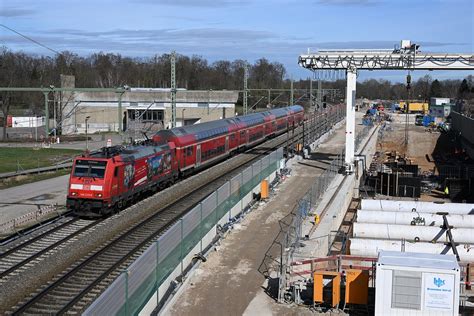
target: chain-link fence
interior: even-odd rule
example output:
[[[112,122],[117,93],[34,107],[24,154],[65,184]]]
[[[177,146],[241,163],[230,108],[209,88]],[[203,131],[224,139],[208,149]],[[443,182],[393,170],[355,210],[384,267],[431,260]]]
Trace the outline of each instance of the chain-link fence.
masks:
[[[283,156],[283,149],[281,148],[256,162],[227,182],[197,205],[159,237],[127,270],[120,274],[110,287],[87,309],[85,315],[103,315],[107,314],[124,315],[137,314],[154,294],[158,292],[158,301],[163,298],[170,284],[185,271],[186,267],[192,262],[194,254],[201,254],[217,233],[218,225],[224,225],[240,214],[245,208],[244,201],[251,201],[246,196],[250,195],[263,179],[267,179],[276,171]]]
[[[283,303],[286,290],[289,265],[292,261],[294,252],[299,248],[299,242],[303,236],[302,226],[305,219],[309,214],[321,216],[316,209],[329,186],[336,176],[344,166],[344,153],[340,153],[331,161],[329,165],[315,181],[310,188],[298,202],[290,214],[291,219],[288,224],[280,222],[280,234],[281,240],[277,241],[282,252],[278,257],[272,258],[270,252],[267,252],[264,262],[274,262],[279,259],[279,276],[278,301]],[[267,266],[267,271],[271,270]]]
[[[300,246],[300,241],[304,237],[302,227],[305,219],[310,215],[315,218],[322,218],[324,210],[319,208],[322,198],[332,182],[339,173],[342,173],[345,165],[344,158],[344,150],[333,158],[329,165],[320,176],[318,176],[310,188],[298,202],[290,214],[280,221],[280,231],[272,245],[267,251],[260,267],[258,270],[268,278],[271,278],[272,271],[276,271],[278,280],[278,291],[277,298],[279,302],[284,302],[287,291],[288,283],[288,277],[290,274],[290,265],[293,260],[294,253]],[[367,136],[373,127],[369,126],[365,126],[358,134],[355,140],[355,146],[358,151],[363,145],[363,141]],[[329,251],[332,241],[336,236],[334,234],[328,238],[328,251]],[[336,199],[333,203],[339,203],[341,208],[344,201]]]

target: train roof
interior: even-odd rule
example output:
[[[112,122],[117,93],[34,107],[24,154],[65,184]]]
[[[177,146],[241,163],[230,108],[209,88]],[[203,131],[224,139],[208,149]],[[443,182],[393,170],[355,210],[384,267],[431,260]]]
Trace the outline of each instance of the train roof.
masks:
[[[264,123],[264,117],[266,116],[267,112],[257,112],[259,113],[255,113],[242,116],[238,116],[234,118],[235,121],[244,123],[248,126],[253,126],[259,124]]]
[[[203,139],[210,138],[224,134],[228,132],[228,127],[234,122],[229,119],[223,119],[221,120],[211,121],[182,127],[174,128],[170,130],[175,136],[179,137],[187,135],[192,134],[199,140]]]
[[[162,144],[157,146],[155,145],[135,145],[121,146],[121,145],[110,147],[104,147],[96,151],[91,152],[88,156],[80,157],[85,159],[90,158],[102,158],[106,159],[114,157],[119,156],[125,161],[133,160],[142,158],[151,155],[151,154],[169,149],[169,144]]]
[[[304,110],[304,108],[300,105],[294,105],[287,107],[288,109],[296,112],[300,112]]]
[[[158,146],[148,145],[145,146],[143,145],[128,146],[120,153],[120,157],[125,161],[132,160],[136,160],[153,154],[156,153],[169,149],[169,145],[165,144],[163,144]]]
[[[241,116],[207,122],[175,128],[168,130],[162,130],[157,133],[164,139],[168,139],[172,136],[181,137],[188,135],[194,135],[198,141],[201,140],[216,137],[228,133],[230,126],[237,123],[243,123],[249,127],[264,123],[265,116],[274,115],[278,118],[287,116],[290,111],[295,112],[303,111],[303,107],[298,105],[288,107],[275,109],[267,111],[254,113]]]

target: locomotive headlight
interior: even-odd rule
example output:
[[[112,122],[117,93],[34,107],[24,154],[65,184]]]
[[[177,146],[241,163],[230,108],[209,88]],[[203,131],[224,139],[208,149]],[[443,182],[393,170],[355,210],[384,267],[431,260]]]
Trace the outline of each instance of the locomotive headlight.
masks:
[[[102,198],[102,193],[97,193],[96,196],[100,198],[101,196]]]
[[[77,193],[76,192],[72,192],[71,195],[73,196],[77,196]]]

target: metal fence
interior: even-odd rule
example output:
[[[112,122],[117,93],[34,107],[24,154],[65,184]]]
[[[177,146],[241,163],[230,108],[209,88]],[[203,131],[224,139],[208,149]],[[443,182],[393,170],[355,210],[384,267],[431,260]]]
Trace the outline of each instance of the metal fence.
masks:
[[[319,208],[323,196],[336,176],[341,172],[345,165],[344,160],[344,151],[337,154],[324,171],[315,181],[303,197],[299,200],[297,204],[289,215],[280,221],[280,231],[272,245],[267,251],[260,267],[259,271],[267,277],[271,278],[271,271],[277,271],[278,285],[278,292],[277,297],[278,301],[282,303],[286,301],[285,295],[287,294],[288,282],[288,277],[291,273],[291,269],[290,265],[293,260],[293,256],[295,252],[300,246],[300,241],[304,237],[302,229],[303,223],[308,215],[322,217],[324,210]],[[361,149],[362,143],[373,127],[369,126],[365,126],[358,134],[355,140],[357,150]],[[328,243],[328,252],[331,246],[332,240],[336,236],[329,236]],[[340,203],[342,208],[343,199],[334,201],[334,203]]]
[[[179,275],[182,275],[187,265],[191,262],[190,255],[200,253],[208,246],[203,240],[209,233],[214,237],[217,232],[218,223],[229,223],[246,208],[241,202],[262,180],[267,178],[276,171],[283,156],[283,149],[281,148],[256,162],[224,184],[192,209],[162,235],[130,266],[116,279],[113,283],[86,311],[85,315],[124,315],[137,314],[163,284],[167,288],[170,283],[169,277],[179,268]]]
[[[281,232],[281,240],[276,241],[280,246],[281,253],[278,257],[272,258],[270,252],[267,252],[264,262],[270,262],[278,260],[279,270],[278,302],[284,302],[287,285],[287,280],[289,265],[292,261],[293,254],[299,246],[299,242],[303,236],[302,226],[305,219],[310,213],[314,216],[319,212],[315,210],[320,203],[321,199],[331,183],[344,165],[344,153],[340,153],[332,160],[327,168],[316,180],[302,198],[297,203],[290,215],[291,219],[289,223],[280,222]],[[267,266],[267,271],[271,270]],[[320,210],[318,215],[321,215]]]
[[[437,165],[436,167],[438,170],[440,180],[441,179],[451,178],[454,179],[465,179],[474,178],[474,166],[472,165],[463,165],[461,164],[457,166],[449,165]]]

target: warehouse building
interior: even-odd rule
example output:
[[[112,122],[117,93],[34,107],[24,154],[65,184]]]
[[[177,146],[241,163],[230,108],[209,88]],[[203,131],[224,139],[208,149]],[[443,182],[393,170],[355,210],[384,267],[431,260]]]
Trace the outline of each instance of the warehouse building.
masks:
[[[103,131],[119,131],[119,119],[122,120],[123,130],[152,131],[171,127],[171,89],[155,88],[129,88],[121,97],[121,105],[122,109],[119,116],[119,101],[120,93],[112,92],[63,92],[61,97],[62,127],[62,134],[84,133],[87,121],[88,133]],[[176,97],[176,126],[187,125],[235,116],[235,107],[238,97],[238,91],[193,91],[182,89],[178,89]],[[74,88],[74,76],[62,76],[62,87]]]

